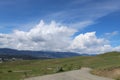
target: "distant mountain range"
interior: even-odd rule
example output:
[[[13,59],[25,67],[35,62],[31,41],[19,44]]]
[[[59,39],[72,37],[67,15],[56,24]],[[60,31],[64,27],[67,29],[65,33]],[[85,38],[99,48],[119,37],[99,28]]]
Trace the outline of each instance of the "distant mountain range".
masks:
[[[43,59],[58,58],[65,58],[77,56],[92,56],[88,54],[80,54],[72,52],[60,52],[46,51],[36,51],[24,50],[20,50],[5,48],[0,48],[0,58],[20,58],[29,60],[30,59]]]
[[[82,56],[80,54],[72,52],[60,52],[46,51],[36,51],[22,50],[18,50],[6,48],[0,48],[0,58],[15,58],[30,59],[41,59],[56,58],[64,58],[76,56]]]

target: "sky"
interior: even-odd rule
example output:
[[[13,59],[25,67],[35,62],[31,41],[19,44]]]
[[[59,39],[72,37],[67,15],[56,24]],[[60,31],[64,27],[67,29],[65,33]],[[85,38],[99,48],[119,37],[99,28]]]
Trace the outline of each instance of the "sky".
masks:
[[[9,48],[21,50],[32,50],[53,51],[61,51],[74,52],[86,54],[98,54],[106,52],[115,51],[120,51],[120,28],[119,30],[120,24],[120,0],[0,0],[0,48]]]

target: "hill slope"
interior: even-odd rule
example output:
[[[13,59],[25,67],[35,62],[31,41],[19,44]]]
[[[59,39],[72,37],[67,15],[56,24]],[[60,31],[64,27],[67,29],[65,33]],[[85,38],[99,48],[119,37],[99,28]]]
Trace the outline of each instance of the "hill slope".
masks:
[[[52,74],[57,72],[73,70],[80,69],[82,67],[89,67],[94,69],[93,72],[95,75],[97,71],[98,72],[105,70],[103,71],[105,71],[109,73],[109,71],[112,72],[112,70],[117,69],[119,70],[120,66],[120,52],[112,52],[108,53],[96,56],[84,56],[68,58],[57,59],[43,60],[35,60],[19,61],[11,62],[1,63],[0,66],[0,80],[20,80],[21,78],[34,76],[38,76],[48,74]],[[119,78],[119,73],[117,76],[113,76],[112,78]],[[101,73],[97,73],[97,75],[101,75]],[[105,76],[107,75],[103,75],[101,76]],[[62,67],[62,71],[61,69]],[[108,75],[107,77],[109,77]]]

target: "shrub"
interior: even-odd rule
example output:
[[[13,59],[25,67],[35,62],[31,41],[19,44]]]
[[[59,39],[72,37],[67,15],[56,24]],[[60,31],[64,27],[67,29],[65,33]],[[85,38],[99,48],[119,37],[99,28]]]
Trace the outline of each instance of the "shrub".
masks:
[[[3,73],[1,70],[0,73]]]
[[[8,70],[8,72],[12,72],[12,70]]]
[[[118,79],[114,79],[116,80],[120,80],[120,78],[116,78]]]
[[[62,67],[58,67],[57,66],[56,73],[63,72],[64,71]]]

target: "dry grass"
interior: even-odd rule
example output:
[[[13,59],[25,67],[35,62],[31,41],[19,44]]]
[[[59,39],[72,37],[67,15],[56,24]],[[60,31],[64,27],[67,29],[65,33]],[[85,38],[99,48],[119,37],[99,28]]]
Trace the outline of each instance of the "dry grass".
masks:
[[[118,80],[120,80],[120,67],[116,67],[114,68],[110,68],[100,69],[96,69],[92,71],[92,73],[97,75],[111,78]]]

